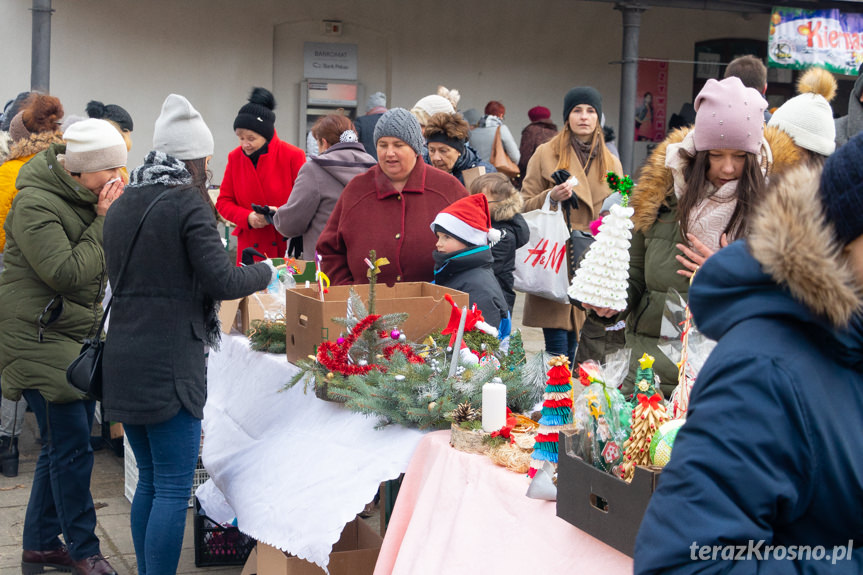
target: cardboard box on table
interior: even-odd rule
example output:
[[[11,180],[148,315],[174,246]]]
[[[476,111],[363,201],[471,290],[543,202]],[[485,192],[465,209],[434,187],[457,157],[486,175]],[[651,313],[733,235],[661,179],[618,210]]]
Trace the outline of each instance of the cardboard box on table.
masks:
[[[338,542],[334,545],[329,557],[328,569],[331,575],[372,575],[382,543],[382,537],[360,519],[355,519],[345,525]],[[277,548],[258,542],[256,558],[257,564],[257,575],[321,575],[325,572],[317,565],[287,554]]]
[[[229,333],[234,329],[243,334],[247,334],[252,320],[264,318],[266,309],[283,303],[277,296],[263,291],[241,299],[222,301],[219,313],[222,332]],[[297,261],[296,265],[299,271],[294,276],[298,287],[304,287],[306,281],[314,282],[315,269],[313,262]]]
[[[222,332],[229,333],[234,329],[243,334],[247,333],[253,320],[265,318],[267,309],[280,306],[282,302],[278,295],[264,292],[257,292],[249,296],[238,300],[222,301],[219,313]]]
[[[333,321],[333,317],[345,317],[350,289],[354,290],[368,306],[368,283],[351,286],[331,286],[321,302],[317,285],[289,290],[286,295],[287,357],[289,361],[294,362],[316,353],[317,346],[324,341],[335,340],[344,327]],[[417,341],[434,331],[446,327],[453,307],[443,298],[448,293],[459,307],[468,306],[469,294],[426,282],[404,282],[390,287],[383,285],[376,285],[376,313],[380,315],[403,312],[409,314],[401,329],[409,340]]]
[[[633,479],[630,483],[596,468],[576,455],[571,446],[578,436],[576,432],[561,432],[559,436],[557,515],[571,524],[630,557],[634,554],[635,540],[649,501],[656,488],[661,472],[660,468],[636,467]]]

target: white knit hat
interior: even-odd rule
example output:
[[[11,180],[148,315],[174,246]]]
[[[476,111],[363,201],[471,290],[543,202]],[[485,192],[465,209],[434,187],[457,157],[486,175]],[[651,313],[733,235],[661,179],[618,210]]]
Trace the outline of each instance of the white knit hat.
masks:
[[[170,94],[163,103],[161,113],[155,124],[153,142],[154,149],[165,153],[179,160],[194,160],[212,156],[214,152],[214,140],[212,134],[200,114],[185,97],[175,94]]]
[[[87,119],[75,123],[68,127],[62,137],[66,141],[65,160],[65,169],[72,173],[91,173],[125,166],[127,161],[127,150],[124,139],[116,128],[107,121],[99,119]]]
[[[797,146],[828,157],[835,151],[835,127],[832,109],[829,103],[835,93],[836,83],[829,71],[818,68],[812,68],[801,77],[798,86],[799,95],[792,98],[775,111],[768,123],[769,126],[776,126],[791,136]]]
[[[414,109],[419,109],[426,113],[429,117],[437,113],[454,113],[455,109],[450,101],[442,96],[436,94],[423,97],[415,104]]]

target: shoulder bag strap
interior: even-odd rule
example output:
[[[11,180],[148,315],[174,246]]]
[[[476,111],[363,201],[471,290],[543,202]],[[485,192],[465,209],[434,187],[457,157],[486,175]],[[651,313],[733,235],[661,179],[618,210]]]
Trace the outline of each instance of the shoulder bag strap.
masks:
[[[97,335],[102,333],[109,310],[131,257],[131,253],[140,231],[145,220],[154,206],[158,202],[173,190],[169,188],[158,195],[146,208],[139,221],[128,246],[126,257],[120,269],[117,279],[116,285],[112,286],[112,295],[105,307]]]

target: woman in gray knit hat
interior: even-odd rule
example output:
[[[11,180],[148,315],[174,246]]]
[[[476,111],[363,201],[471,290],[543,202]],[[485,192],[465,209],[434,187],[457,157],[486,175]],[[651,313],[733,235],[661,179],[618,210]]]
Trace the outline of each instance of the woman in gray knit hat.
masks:
[[[378,257],[388,258],[389,264],[382,267],[378,280],[391,285],[395,282],[432,281],[434,266],[433,256],[435,237],[425,232],[437,214],[452,202],[468,195],[461,183],[451,175],[422,162],[423,137],[419,123],[410,112],[402,108],[392,108],[381,117],[374,130],[379,163],[356,177],[345,187],[317,243],[317,251],[322,257],[322,268],[334,285],[368,283],[366,258],[373,249]]]
[[[182,546],[185,521],[201,440],[201,422],[206,394],[206,349],[218,345],[220,335],[216,301],[244,297],[267,286],[273,275],[273,267],[264,263],[237,268],[223,248],[206,190],[208,177],[207,167],[214,150],[214,139],[200,113],[181,95],[169,94],[154,127],[153,149],[133,172],[123,197],[114,204],[104,224],[104,245],[108,276],[115,294],[104,352],[102,401],[107,419],[122,422],[138,468],[138,479],[130,519],[139,575],[170,575],[176,572]],[[142,226],[136,242],[130,245],[139,221],[154,200],[160,198]],[[121,274],[126,259],[134,262]]]

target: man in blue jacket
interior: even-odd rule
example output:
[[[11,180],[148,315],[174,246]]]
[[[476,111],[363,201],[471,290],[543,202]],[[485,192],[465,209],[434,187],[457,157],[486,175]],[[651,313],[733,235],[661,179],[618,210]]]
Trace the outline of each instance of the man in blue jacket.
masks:
[[[822,173],[818,163],[798,165],[773,182],[752,223],[749,236],[712,255],[697,274],[688,298],[698,329],[718,342],[693,388],[687,422],[678,435],[670,463],[664,471],[641,526],[635,549],[636,574],[681,573],[863,573],[863,448],[863,321],[861,317],[863,278],[863,135],[854,138],[827,160]]]

